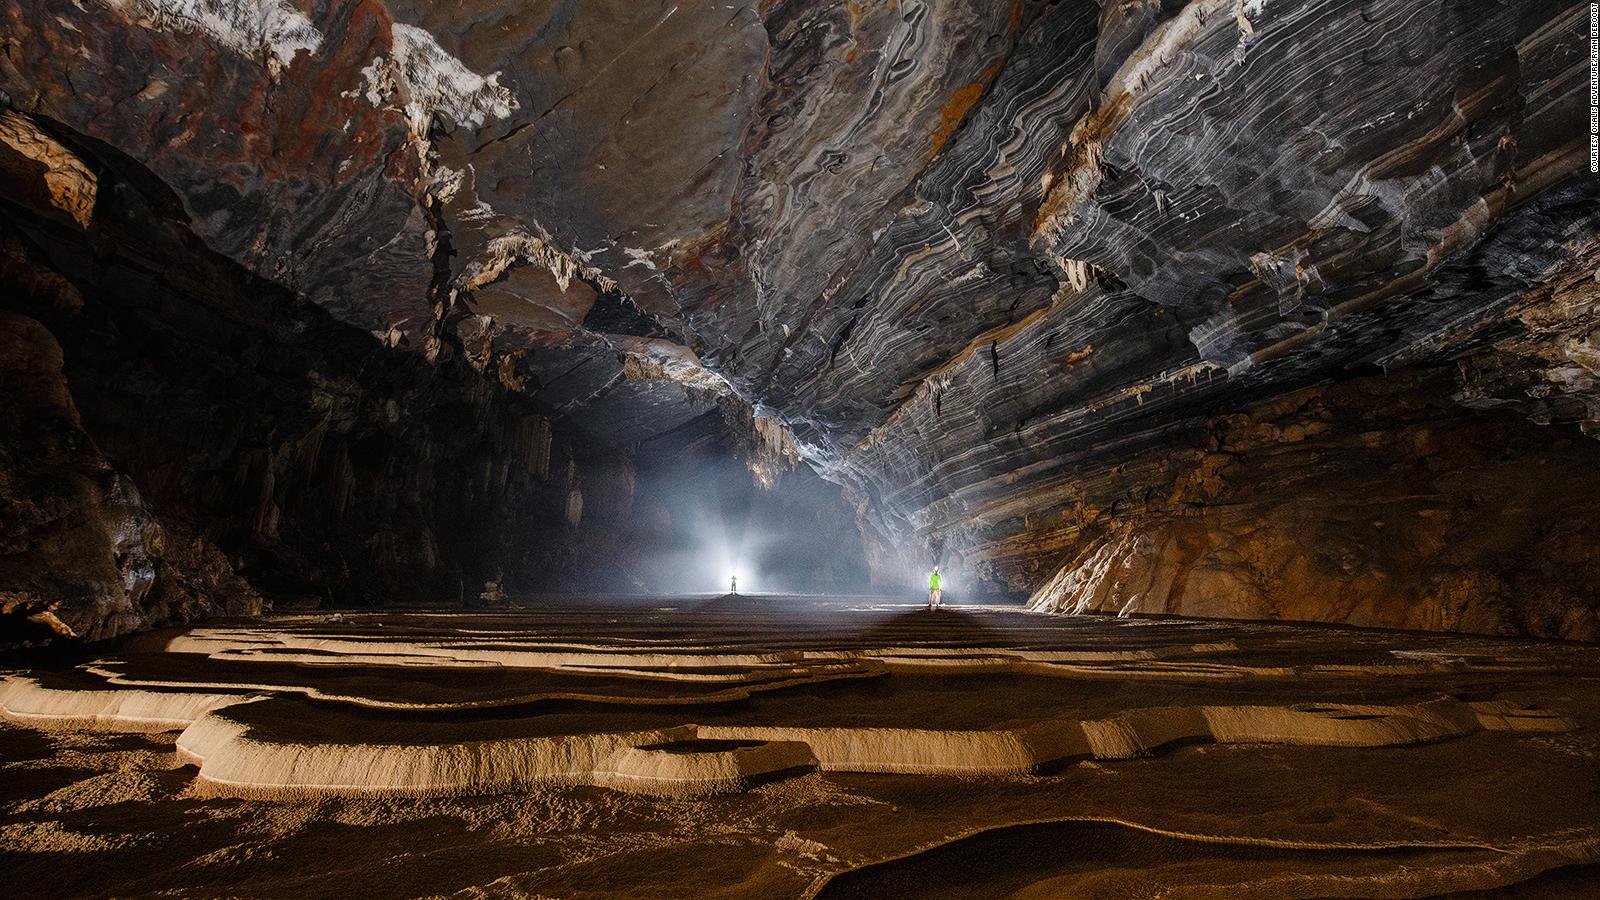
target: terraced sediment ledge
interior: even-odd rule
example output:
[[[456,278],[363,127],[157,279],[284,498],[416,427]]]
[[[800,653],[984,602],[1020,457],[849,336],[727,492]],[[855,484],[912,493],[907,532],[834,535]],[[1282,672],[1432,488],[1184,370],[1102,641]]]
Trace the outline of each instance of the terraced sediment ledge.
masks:
[[[211,711],[261,698],[247,693],[203,693],[190,691],[48,686],[37,677],[12,675],[0,679],[0,712],[10,721],[37,726],[139,732],[159,732],[187,727]]]
[[[270,727],[241,725],[223,709],[203,715],[178,738],[179,751],[200,765],[200,777],[219,786],[261,794],[276,792],[385,794],[478,793],[529,787],[542,783],[581,783],[658,792],[712,792],[729,789],[754,776],[815,766],[825,771],[903,774],[1021,775],[1066,758],[1122,759],[1151,754],[1175,743],[1203,742],[1341,747],[1396,747],[1463,736],[1479,730],[1558,732],[1574,727],[1564,716],[1511,709],[1502,703],[1471,704],[1441,701],[1407,707],[1344,706],[1301,709],[1274,707],[1164,707],[1130,711],[1108,720],[1046,722],[1018,730],[974,731],[856,727],[778,727],[758,725],[684,726],[661,730],[464,741],[457,743],[396,745],[295,743],[274,739]],[[662,749],[702,741],[707,749],[687,753]]]
[[[1447,699],[1400,706],[1336,704],[1164,707],[1125,710],[1109,718],[1044,720],[1021,728],[992,730],[770,725],[757,722],[710,725],[685,724],[658,729],[518,735],[520,722],[497,720],[425,729],[436,737],[428,742],[372,743],[348,739],[363,732],[359,717],[341,723],[336,710],[308,710],[299,703],[257,695],[44,687],[36,678],[12,676],[0,684],[0,706],[11,720],[144,731],[183,727],[176,749],[200,768],[200,780],[218,791],[250,793],[401,795],[497,792],[547,783],[579,783],[671,793],[702,793],[733,789],[757,776],[816,766],[826,771],[919,774],[1023,775],[1065,758],[1120,759],[1152,754],[1172,744],[1197,742],[1281,744],[1336,747],[1394,747],[1458,737],[1480,730],[1559,733],[1576,727],[1564,716],[1500,701],[1468,703]],[[311,740],[303,726],[313,720],[327,739]]]
[[[847,616],[785,628],[783,607],[759,606],[764,627],[737,610],[684,617],[662,614],[647,622],[609,618],[605,627],[582,611],[530,620],[504,615],[293,617],[253,626],[206,627],[130,641],[128,654],[94,660],[68,672],[0,679],[0,706],[8,720],[58,728],[142,731],[180,730],[176,747],[208,792],[256,795],[426,795],[498,793],[551,784],[582,784],[677,795],[735,791],[774,777],[814,770],[909,775],[1026,776],[1074,759],[1127,759],[1195,743],[1397,748],[1483,732],[1562,732],[1576,727],[1571,717],[1505,699],[1467,702],[1439,692],[1393,689],[1405,702],[1353,703],[1326,686],[1354,678],[1431,677],[1553,663],[1458,647],[1452,654],[1420,646],[1281,652],[1258,646],[1292,631],[1190,624],[1121,623],[1088,630],[1021,613],[951,612],[929,617],[867,613],[865,632]],[[1191,693],[1212,683],[1259,683],[1263,701],[1150,702],[1183,683]],[[1130,706],[1105,703],[1093,683],[1133,678],[1152,686]],[[1005,705],[1021,689],[1037,699],[1005,713],[984,714],[985,703]],[[961,692],[943,700],[945,685],[960,685]]]
[[[1600,655],[1581,645],[1242,623],[1049,617],[1002,609],[957,609],[931,614],[892,604],[796,599],[728,604],[598,601],[515,614],[368,613],[280,618],[136,638],[68,668],[0,674],[0,758],[8,786],[41,783],[43,793],[0,813],[0,839],[102,848],[85,823],[182,814],[187,825],[214,816],[368,823],[391,842],[360,853],[361,865],[404,866],[415,840],[397,817],[455,844],[463,861],[492,857],[477,885],[535,866],[538,874],[504,882],[518,890],[566,897],[601,879],[650,896],[689,859],[714,880],[768,896],[841,895],[883,877],[935,893],[971,874],[1025,897],[1094,894],[1096,872],[1136,870],[1169,887],[1225,885],[1226,896],[1313,896],[1326,885],[1380,886],[1400,864],[1416,875],[1396,892],[1494,887],[1564,864],[1600,863],[1600,838],[1583,785],[1591,768]],[[1094,822],[1061,846],[1029,847],[1066,810]],[[54,810],[141,796],[165,802],[53,819]],[[455,891],[429,868],[426,894]],[[1493,790],[1516,792],[1503,805],[1478,799]],[[669,892],[693,894],[699,869]],[[186,841],[212,839],[174,821]],[[64,770],[35,768],[59,752]],[[94,777],[75,768],[97,753]]]

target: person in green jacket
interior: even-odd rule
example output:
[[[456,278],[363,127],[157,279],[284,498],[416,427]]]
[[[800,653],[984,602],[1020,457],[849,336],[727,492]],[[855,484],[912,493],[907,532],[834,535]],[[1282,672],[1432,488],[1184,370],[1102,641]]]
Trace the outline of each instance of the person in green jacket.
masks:
[[[939,567],[935,566],[930,576],[929,583],[928,608],[932,609],[941,607],[942,585],[942,578]]]

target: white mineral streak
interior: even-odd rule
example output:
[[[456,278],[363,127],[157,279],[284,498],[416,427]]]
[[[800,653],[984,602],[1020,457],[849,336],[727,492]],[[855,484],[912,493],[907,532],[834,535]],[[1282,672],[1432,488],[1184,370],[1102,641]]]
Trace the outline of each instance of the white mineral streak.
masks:
[[[1245,0],[1235,0],[1234,14],[1239,30],[1239,38],[1235,48],[1235,62],[1239,64],[1244,62],[1247,48],[1255,29],[1249,17],[1252,9],[1258,14],[1261,6],[1260,2],[1247,4]]]
[[[465,222],[486,222],[494,218],[496,214],[492,207],[478,198],[472,206],[462,210],[456,215],[459,220]]]
[[[1226,306],[1189,330],[1188,338],[1203,360],[1222,365],[1232,365],[1249,356],[1236,349],[1246,343],[1246,333],[1233,309]]]
[[[597,285],[603,290],[615,290],[616,282],[603,274],[596,268],[581,263],[574,255],[553,246],[551,239],[541,228],[537,235],[520,228],[507,234],[491,239],[482,258],[469,265],[462,275],[463,286],[470,289],[492,282],[515,264],[528,263],[543,267],[553,275],[560,288],[565,292],[573,278],[580,277]]]
[[[317,52],[324,36],[305,15],[285,0],[102,0],[105,4],[139,25],[155,30],[202,34],[243,55],[253,57],[263,51],[267,54],[269,66],[274,69],[291,63],[298,51]]]
[[[623,268],[631,268],[635,266],[642,266],[651,271],[656,271],[657,267],[652,258],[650,251],[644,249],[624,247],[624,252],[631,259]]]
[[[1071,161],[1065,176],[1055,182],[1036,223],[1033,240],[1037,246],[1050,247],[1072,226],[1075,205],[1091,200],[1102,182],[1100,159],[1105,140],[1130,116],[1135,100],[1165,67],[1182,58],[1222,11],[1237,12],[1241,19],[1259,10],[1262,3],[1250,2],[1236,7],[1238,0],[1202,0],[1185,6],[1176,16],[1160,25],[1127,60],[1107,84],[1094,111],[1086,114],[1075,124],[1070,135]]]
[[[1086,290],[1089,284],[1090,272],[1090,264],[1084,261],[1072,259],[1063,259],[1063,270],[1071,287],[1075,290],[1080,292]]]
[[[361,73],[366,82],[365,97],[375,106],[381,106],[392,96],[398,94],[412,134],[425,136],[435,115],[443,112],[453,123],[473,129],[480,128],[488,119],[506,119],[519,105],[510,90],[499,84],[499,71],[483,76],[472,71],[458,59],[446,52],[428,32],[414,26],[396,23],[392,27],[392,53],[389,58],[377,57]]]
[[[730,398],[735,396],[733,389],[723,377],[704,367],[698,357],[687,347],[663,341],[644,339],[625,339],[623,343],[624,352],[623,361],[625,377],[636,380],[668,380],[679,384],[692,391],[702,392],[713,397]]]
[[[443,202],[447,203],[454,199],[462,187],[467,173],[463,170],[456,170],[443,166],[433,169],[429,192]]]
[[[786,424],[775,416],[755,415],[752,420],[757,442],[757,451],[754,458],[748,461],[749,468],[763,486],[769,488],[774,486],[782,473],[794,468],[803,457],[802,451]]]
[[[1128,565],[1129,558],[1149,550],[1137,546],[1133,533],[1120,534],[1103,541],[1087,559],[1065,566],[1048,582],[1031,596],[1028,606],[1032,610],[1073,615],[1080,615],[1095,609],[1106,593],[1120,590],[1113,573]],[[1138,591],[1125,592],[1121,599],[1131,601],[1139,599]]]
[[[991,274],[991,270],[982,262],[978,262],[973,267],[951,281],[949,286],[957,286],[979,280]]]

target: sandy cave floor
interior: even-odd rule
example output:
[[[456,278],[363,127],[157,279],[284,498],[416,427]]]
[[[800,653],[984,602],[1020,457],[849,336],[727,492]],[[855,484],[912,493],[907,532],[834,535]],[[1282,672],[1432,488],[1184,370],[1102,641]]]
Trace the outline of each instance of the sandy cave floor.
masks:
[[[10,896],[201,895],[263,896],[834,897],[1267,897],[1600,896],[1600,647],[1281,625],[1038,616],[1013,608],[961,607],[935,612],[888,600],[757,596],[542,601],[526,610],[288,615],[144,635],[80,660],[0,672],[0,866]]]

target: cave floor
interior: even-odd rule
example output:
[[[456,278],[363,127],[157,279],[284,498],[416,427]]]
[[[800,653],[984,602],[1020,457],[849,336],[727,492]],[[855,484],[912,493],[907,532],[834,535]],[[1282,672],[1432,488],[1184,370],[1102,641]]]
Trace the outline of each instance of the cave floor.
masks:
[[[1600,646],[1273,624],[1042,616],[1007,607],[925,608],[884,598],[705,597],[536,599],[523,608],[485,612],[407,611],[288,614],[141,635],[82,659],[0,672],[0,864],[10,896],[201,895],[257,896],[838,897],[1427,897],[1487,890],[1500,897],[1588,897],[1600,890]]]

